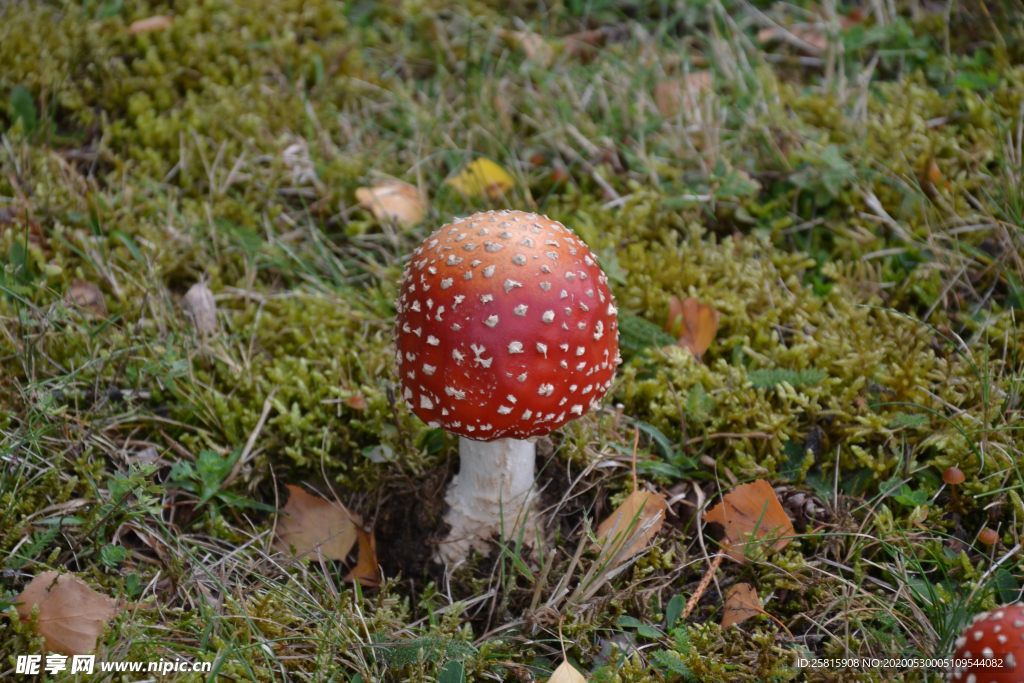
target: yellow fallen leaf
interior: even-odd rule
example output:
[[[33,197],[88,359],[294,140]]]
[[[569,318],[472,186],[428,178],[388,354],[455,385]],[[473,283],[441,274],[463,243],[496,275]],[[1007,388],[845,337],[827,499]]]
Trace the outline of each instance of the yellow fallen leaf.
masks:
[[[653,92],[656,105],[659,111],[664,117],[669,118],[677,114],[681,111],[692,111],[697,105],[699,99],[713,90],[712,72],[707,70],[690,72],[682,81],[675,79],[660,80],[655,86]]]
[[[553,673],[547,683],[587,683],[587,679],[574,667],[568,661],[564,661]]]
[[[358,540],[358,556],[356,566],[350,571],[345,580],[350,581],[357,579],[361,585],[371,587],[379,586],[382,578],[376,554],[374,531],[367,532],[356,526],[356,532]]]
[[[422,222],[424,213],[424,204],[418,189],[414,186],[400,181],[390,181],[370,188],[361,187],[356,190],[355,196],[362,206],[370,210],[377,219],[383,221],[393,221],[405,226],[414,226]]]
[[[513,47],[522,50],[528,59],[544,67],[548,67],[553,63],[555,55],[553,47],[541,35],[534,32],[526,32],[503,30],[499,35]]]
[[[514,180],[503,167],[487,158],[480,157],[466,165],[456,176],[448,178],[445,182],[471,197],[487,197],[493,199],[497,199],[514,186]]]
[[[214,335],[220,330],[216,301],[212,292],[204,282],[200,281],[194,284],[186,293],[182,300],[181,304],[196,331],[203,335]]]
[[[94,315],[102,317],[107,316],[107,310],[102,292],[96,284],[76,279],[69,288],[66,298],[69,302],[81,308],[85,314],[90,316]]]
[[[670,299],[669,319],[665,330],[679,337],[679,345],[688,349],[699,362],[713,340],[717,330],[720,314],[709,305],[701,303],[693,297],[688,297],[681,302],[673,295]]]
[[[721,625],[723,629],[742,622],[751,617],[765,613],[760,602],[755,589],[746,583],[733,585],[727,593],[723,610]]]
[[[665,496],[658,494],[654,494],[636,489],[628,498],[599,525],[597,532],[597,538],[615,543],[623,542],[630,537],[636,536],[622,557],[623,561],[645,549],[660,530],[665,520],[666,508]],[[648,528],[637,536],[637,532],[649,524]]]
[[[166,15],[157,15],[133,22],[128,29],[130,33],[135,34],[156,31],[161,31],[169,27],[173,22],[173,18]]]
[[[805,45],[818,53],[824,52],[828,47],[829,38],[817,28],[801,26],[791,26],[787,28],[777,27],[762,28],[757,35],[758,40],[763,43],[770,43],[785,40],[788,34],[803,42],[801,46]]]
[[[93,650],[106,622],[118,612],[114,602],[95,592],[77,577],[52,571],[48,571],[36,576],[15,600],[19,604],[16,610],[22,623],[28,623],[34,605],[38,605],[37,631],[44,637],[47,650],[72,655],[83,655]]]
[[[764,480],[757,480],[750,483],[737,486],[728,492],[719,503],[704,515],[705,522],[721,524],[725,530],[725,537],[722,543],[725,551],[730,558],[739,563],[746,563],[749,559],[746,554],[749,545],[767,545],[766,551],[779,550],[790,542],[795,533],[793,526],[770,484]]]
[[[315,549],[318,545],[324,557],[341,561],[345,560],[358,539],[357,526],[361,523],[359,517],[339,503],[333,503],[308,493],[298,486],[288,485],[289,499],[278,521],[275,547],[282,552],[288,552],[290,546],[294,546],[297,554],[302,555],[308,551],[315,557]]]

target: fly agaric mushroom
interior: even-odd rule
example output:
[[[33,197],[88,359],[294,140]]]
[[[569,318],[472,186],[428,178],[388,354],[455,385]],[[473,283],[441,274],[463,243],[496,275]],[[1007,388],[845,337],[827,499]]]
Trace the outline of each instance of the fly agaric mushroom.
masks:
[[[499,531],[507,539],[528,503],[534,477],[535,446],[528,438],[546,434],[597,406],[612,383],[619,362],[617,312],[606,277],[587,245],[560,223],[532,213],[501,210],[456,219],[430,236],[414,253],[400,283],[395,330],[396,356],[405,404],[428,425],[460,436],[460,470],[447,491],[449,538],[439,548],[438,561],[457,563],[475,549],[486,551],[490,537]]]
[[[948,672],[947,680],[965,683],[1020,683],[1024,678],[1024,672],[1016,669],[1016,660],[1020,659],[1024,665],[1024,602],[999,608],[991,613],[985,612],[974,616],[972,623],[955,642],[956,651],[953,657],[953,669]]]

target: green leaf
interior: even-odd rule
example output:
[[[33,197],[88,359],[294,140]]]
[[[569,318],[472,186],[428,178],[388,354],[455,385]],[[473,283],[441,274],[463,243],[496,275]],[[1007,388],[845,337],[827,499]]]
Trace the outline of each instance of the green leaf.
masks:
[[[37,112],[34,101],[31,94],[28,89],[20,85],[12,87],[9,97],[9,110],[13,123],[21,118],[24,131],[27,135],[31,135],[35,130],[37,126]]]
[[[848,495],[855,496],[862,494],[866,489],[874,474],[873,470],[869,468],[863,468],[852,476],[844,478],[840,485],[841,490]]]
[[[669,631],[675,628],[677,622],[681,616],[685,605],[685,601],[681,595],[675,595],[670,600],[666,608],[666,626]]]
[[[225,458],[213,450],[202,450],[196,462],[196,472],[199,478],[201,486],[200,504],[205,503],[218,492],[222,483],[231,471],[242,450],[238,449]]]
[[[419,446],[431,454],[436,454],[440,453],[444,445],[444,430],[439,428],[426,431],[423,435]]]
[[[636,628],[638,634],[647,638],[656,639],[663,637],[665,635],[654,627],[649,625],[642,624]]]
[[[778,369],[762,369],[748,371],[748,379],[755,388],[772,389],[781,383],[785,382],[796,388],[801,386],[817,384],[828,375],[825,371],[814,369],[800,370]]]
[[[453,660],[448,662],[438,670],[436,678],[437,683],[465,683],[466,679],[464,666],[462,662]]]
[[[96,19],[101,20],[115,17],[121,13],[123,4],[123,0],[108,0],[100,6],[96,14]]]
[[[692,387],[688,395],[686,403],[686,411],[695,417],[701,419],[705,418],[710,411],[714,409],[715,403],[707,393],[702,385],[698,384]]]
[[[131,236],[119,230],[114,230],[109,234],[114,238],[121,242],[129,251],[135,260],[141,265],[145,265],[146,263],[138,246]]]
[[[68,516],[64,517],[58,517],[39,520],[34,523],[40,524],[66,526],[83,524],[87,521],[83,518],[75,516]]]
[[[698,680],[686,663],[676,654],[666,650],[660,650],[651,652],[651,657],[658,667],[680,676],[688,683],[694,683]]]
[[[921,506],[927,504],[929,497],[926,491],[918,490],[913,492],[908,485],[904,484],[901,488],[900,494],[895,496],[895,500],[901,504],[913,507]]]
[[[786,442],[783,448],[783,453],[786,457],[786,461],[777,474],[792,481],[798,478],[802,471],[803,465],[806,455],[803,446],[795,441],[791,440]]]
[[[618,618],[616,624],[621,628],[637,628],[643,625],[641,621],[629,615],[623,615]]]
[[[115,568],[126,558],[127,552],[125,548],[121,546],[110,545],[106,545],[101,548],[100,555],[101,562],[105,565],[111,568]]]
[[[648,348],[670,346],[678,344],[678,340],[658,326],[641,317],[632,315],[621,311],[618,315],[619,335],[619,345],[624,356],[633,356]]]
[[[675,454],[675,444],[656,427],[643,421],[637,420],[633,423],[645,434],[648,435],[664,457],[669,458]]]
[[[677,465],[668,463],[658,460],[638,460],[637,465],[637,471],[639,474],[659,476],[673,481],[687,478],[687,472]]]
[[[995,586],[1000,597],[1000,602],[1006,604],[1016,601],[1018,598],[1020,590],[1019,584],[1013,574],[1001,566],[995,573]]]
[[[714,193],[718,197],[747,197],[756,194],[760,189],[758,184],[740,174],[737,170],[733,169],[725,178]]]
[[[216,493],[216,497],[227,505],[234,507],[244,507],[267,512],[274,512],[275,508],[271,506],[237,495],[227,491],[220,491]]]
[[[897,413],[889,423],[888,427],[920,427],[929,424],[930,419],[927,415]]]
[[[894,496],[902,484],[902,478],[895,474],[894,476],[882,483],[879,488],[879,492],[883,497]]]

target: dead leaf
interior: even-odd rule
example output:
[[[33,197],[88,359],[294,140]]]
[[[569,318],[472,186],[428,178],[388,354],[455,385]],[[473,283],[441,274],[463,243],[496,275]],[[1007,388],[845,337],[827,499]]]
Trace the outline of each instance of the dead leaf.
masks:
[[[720,313],[709,305],[701,303],[693,297],[688,297],[681,302],[673,295],[670,300],[669,319],[665,329],[672,334],[679,336],[679,345],[687,349],[696,357],[698,361],[702,361],[703,353],[707,350],[717,331]]]
[[[612,539],[612,542],[623,542],[627,537],[635,535],[637,531],[649,524],[649,528],[637,537],[622,556],[623,561],[635,555],[648,546],[662,527],[666,513],[665,495],[636,490],[598,526],[597,535],[598,539]]]
[[[204,282],[200,281],[194,284],[186,293],[181,303],[182,307],[198,332],[202,335],[211,335],[217,333],[220,328],[217,313],[217,306],[213,294]]]
[[[606,32],[601,29],[593,29],[568,35],[564,37],[565,54],[570,57],[586,62],[594,58],[598,52],[597,48],[603,45],[606,39]]]
[[[682,82],[675,79],[664,80],[657,83],[654,89],[654,95],[655,103],[659,111],[664,117],[669,118],[683,111],[689,112],[695,109],[699,99],[713,90],[713,82],[712,73],[707,70],[690,72]]]
[[[931,158],[927,167],[925,175],[925,180],[933,185],[937,185],[942,181],[943,177],[940,169],[934,158]]]
[[[727,593],[723,610],[721,625],[723,629],[742,622],[756,615],[766,613],[762,607],[755,589],[750,585],[743,583],[732,586]]]
[[[314,551],[318,545],[323,556],[335,560],[344,561],[358,539],[357,526],[361,523],[360,518],[339,503],[334,503],[308,493],[298,486],[285,485],[289,492],[289,500],[283,509],[277,525],[277,539],[274,546],[280,551],[288,553],[290,546],[294,546],[296,553],[301,556],[308,551]]]
[[[16,610],[22,623],[28,623],[34,605],[38,605],[38,633],[44,637],[47,650],[72,655],[83,655],[95,649],[105,623],[118,612],[113,601],[94,591],[77,577],[52,571],[48,571],[36,576],[14,601],[22,603]]]
[[[355,529],[358,542],[358,553],[356,566],[350,571],[344,580],[351,581],[356,578],[362,586],[375,587],[380,585],[382,578],[376,554],[375,538],[373,530],[367,532],[357,526]]]
[[[801,41],[819,54],[828,49],[828,37],[816,28],[804,26],[790,26],[785,28],[779,27],[770,27],[761,29],[756,36],[761,43],[768,43],[786,40],[787,33]]]
[[[367,403],[364,397],[358,394],[355,394],[347,399],[345,403],[349,407],[361,411],[366,409]]]
[[[370,210],[379,221],[392,221],[405,226],[414,226],[422,222],[424,213],[424,203],[417,188],[407,183],[394,180],[370,188],[361,187],[356,190],[355,196],[362,206]]]
[[[795,532],[790,519],[786,514],[775,492],[767,481],[759,479],[751,483],[736,486],[726,494],[720,502],[704,515],[704,522],[721,524],[725,528],[724,548],[729,557],[738,563],[746,563],[749,559],[745,553],[748,544],[768,538],[776,539],[767,549],[778,551],[788,544]]]
[[[574,667],[567,661],[563,661],[563,663],[556,668],[552,675],[548,680],[548,683],[587,683],[587,679]]]
[[[165,15],[157,15],[133,22],[128,29],[130,33],[135,34],[156,31],[161,31],[172,25],[173,21],[172,17]]]
[[[550,67],[554,60],[555,55],[553,47],[541,35],[534,32],[526,32],[503,30],[499,35],[512,46],[523,51],[527,58],[541,66]]]
[[[107,316],[107,310],[102,292],[96,284],[80,280],[75,280],[69,289],[67,295],[67,300],[71,303],[81,308],[86,309],[88,313],[103,317]]]
[[[293,184],[297,186],[308,184],[313,184],[318,190],[322,188],[322,184],[319,179],[309,150],[309,146],[306,140],[302,138],[294,138],[291,142],[282,152],[282,160],[291,173]]]
[[[456,176],[448,178],[445,182],[471,197],[486,197],[492,199],[497,199],[514,186],[514,180],[503,167],[487,158],[480,157],[466,165]]]

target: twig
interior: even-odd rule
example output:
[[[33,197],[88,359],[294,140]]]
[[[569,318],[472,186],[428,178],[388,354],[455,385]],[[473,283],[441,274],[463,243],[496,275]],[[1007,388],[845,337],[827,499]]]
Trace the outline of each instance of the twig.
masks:
[[[707,440],[719,439],[740,438],[769,439],[775,437],[771,434],[762,432],[752,432],[748,433],[717,433],[695,437],[686,441],[687,446]]]
[[[697,588],[688,601],[679,619],[685,620],[696,606],[703,594],[707,589],[724,559],[725,554],[719,554],[715,556]]]
[[[253,430],[242,452],[228,476],[223,482],[221,486],[222,489],[228,486],[238,475],[243,465],[247,462],[269,414],[272,407],[271,401],[277,390],[276,386],[266,398],[264,402],[262,412],[257,424]]]

